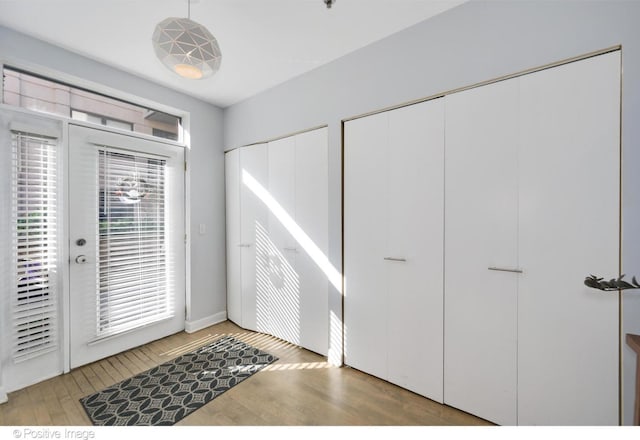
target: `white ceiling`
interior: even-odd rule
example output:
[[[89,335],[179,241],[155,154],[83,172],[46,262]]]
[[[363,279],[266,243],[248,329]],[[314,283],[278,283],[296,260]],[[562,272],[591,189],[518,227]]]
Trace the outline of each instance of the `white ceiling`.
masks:
[[[187,0],[0,0],[0,24],[201,99],[222,107],[226,107],[338,58],[344,55],[467,1],[463,0],[337,0],[331,9],[327,9],[323,0],[191,0],[191,19],[206,26],[217,39],[223,55],[221,68],[215,76],[201,80],[182,79],[162,65],[155,57],[151,42],[151,36],[157,23],[170,16],[186,17],[188,8]]]

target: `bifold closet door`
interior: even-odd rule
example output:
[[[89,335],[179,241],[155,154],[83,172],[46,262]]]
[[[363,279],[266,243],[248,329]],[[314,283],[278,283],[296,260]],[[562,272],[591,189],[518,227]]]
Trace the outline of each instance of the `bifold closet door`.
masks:
[[[619,272],[620,170],[620,60],[618,52],[578,61],[448,96],[446,117],[445,356],[445,403],[500,424],[539,425],[614,425],[618,423],[619,315],[618,295],[588,288],[582,283],[589,274],[615,278]]]
[[[243,147],[225,154],[226,167],[228,290],[228,317],[242,327],[272,335],[324,355],[328,353],[328,340],[329,336],[327,259],[328,245],[328,149],[327,128],[322,128],[266,143]]]
[[[350,121],[345,124],[344,166],[344,185],[345,362],[349,365],[435,400],[442,401],[442,328],[443,174],[443,99],[426,102]]]
[[[389,139],[387,160],[389,197],[387,201],[388,231],[387,252],[384,256],[388,275],[387,329],[388,381],[440,402],[443,397],[443,313],[443,274],[444,142],[444,108],[442,98],[394,110],[388,113]],[[392,257],[405,261],[392,261]]]
[[[388,114],[381,113],[345,123],[344,160],[344,213],[344,336],[345,364],[384,379],[388,378],[387,359],[388,340],[387,323],[388,298],[386,293],[388,288],[387,263],[383,258],[386,254],[388,221],[387,213],[388,187],[387,183],[388,137]]]
[[[240,150],[236,149],[225,153],[225,184],[226,206],[226,233],[227,245],[226,249],[227,263],[227,315],[228,319],[239,325],[242,325],[242,302],[241,297],[242,293],[241,276],[241,223],[240,200]]]
[[[268,237],[268,212],[264,198],[264,192],[268,186],[268,153],[267,144],[257,144],[247,147],[243,147],[240,152],[240,203],[241,217],[240,221],[241,235],[241,267],[242,303],[242,327],[255,331],[268,332],[269,326],[269,310],[263,306],[268,303],[269,291],[264,278],[268,268],[268,255],[266,250]]]
[[[259,308],[267,310],[269,316],[268,333],[300,346],[301,321],[300,316],[300,276],[296,267],[297,244],[291,230],[291,226],[282,215],[295,221],[296,212],[295,205],[296,184],[295,179],[295,137],[289,137],[268,143],[268,161],[269,175],[268,190],[272,201],[268,205],[268,236],[263,244],[268,257],[268,269],[265,277],[268,287],[268,297],[258,303]]]
[[[327,355],[329,346],[329,309],[328,292],[329,284],[328,277],[329,271],[328,264],[328,131],[326,127],[297,135],[295,141],[295,207],[296,211],[294,233],[297,238],[294,245],[297,271],[300,275],[299,285],[300,291],[300,320],[301,324],[300,345],[322,355]]]
[[[619,301],[617,292],[603,292],[583,286],[583,278],[592,274],[610,279],[619,274],[620,168],[620,52],[613,52],[522,77],[520,81],[520,221],[519,232],[520,260],[524,273],[519,284],[518,322],[519,328],[518,407],[520,425],[618,425],[618,401]]]
[[[517,424],[517,316],[518,256],[517,252],[518,178],[518,81],[505,81],[446,96],[445,246],[444,357],[444,403],[502,425]]]

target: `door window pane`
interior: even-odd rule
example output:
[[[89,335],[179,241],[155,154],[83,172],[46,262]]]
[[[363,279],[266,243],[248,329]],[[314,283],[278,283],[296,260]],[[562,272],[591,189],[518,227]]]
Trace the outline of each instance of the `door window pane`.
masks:
[[[122,332],[174,316],[168,284],[168,268],[165,241],[165,160],[105,150],[100,150],[99,155],[99,240],[98,257],[99,285],[97,303],[97,336],[102,337]]]

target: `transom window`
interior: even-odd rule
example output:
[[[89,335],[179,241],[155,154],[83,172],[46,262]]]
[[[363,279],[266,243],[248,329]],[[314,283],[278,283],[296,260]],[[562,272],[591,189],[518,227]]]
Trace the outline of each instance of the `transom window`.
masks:
[[[3,75],[2,103],[31,110],[66,117],[77,120],[176,141],[180,140],[182,127],[180,117],[169,114],[80,88],[11,67],[2,66]]]

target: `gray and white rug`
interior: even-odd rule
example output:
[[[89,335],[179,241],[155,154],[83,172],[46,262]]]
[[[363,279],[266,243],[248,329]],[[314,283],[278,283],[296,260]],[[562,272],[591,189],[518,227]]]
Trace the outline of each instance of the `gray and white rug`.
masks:
[[[94,425],[134,425],[143,426],[172,425],[229,389],[278,359],[272,355],[229,336],[225,336],[208,345],[132,377],[94,394],[84,397],[80,401]]]

